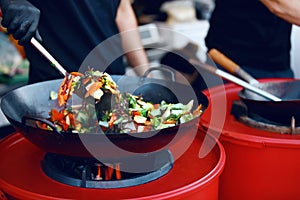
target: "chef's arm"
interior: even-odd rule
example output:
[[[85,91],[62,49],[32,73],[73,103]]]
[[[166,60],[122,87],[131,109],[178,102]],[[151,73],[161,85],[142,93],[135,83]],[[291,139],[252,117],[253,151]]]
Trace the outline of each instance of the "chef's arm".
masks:
[[[149,61],[146,54],[143,46],[141,40],[137,27],[138,27],[136,17],[133,10],[131,5],[130,0],[121,0],[121,1],[117,14],[116,22],[118,26],[119,32],[121,32],[122,41],[123,49],[124,49],[127,60],[130,66],[132,66],[137,74],[138,75],[143,75],[145,71],[149,68]]]
[[[24,44],[30,41],[31,38],[35,36],[38,40],[42,40],[38,32],[38,26],[40,15],[40,10],[34,6],[29,2],[25,0],[0,0],[0,7],[2,11],[3,18],[1,24],[2,22],[3,27],[7,28],[8,33],[12,34],[16,40],[19,40],[19,44]]]
[[[260,0],[272,13],[281,18],[291,23],[299,26],[300,24],[300,1],[298,0]]]

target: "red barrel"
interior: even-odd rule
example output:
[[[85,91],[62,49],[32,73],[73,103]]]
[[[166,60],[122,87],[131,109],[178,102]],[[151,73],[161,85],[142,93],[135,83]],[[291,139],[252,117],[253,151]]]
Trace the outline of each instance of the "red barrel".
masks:
[[[225,152],[221,144],[213,137],[207,134],[203,131],[197,131],[197,127],[191,128],[198,133],[187,150],[182,156],[175,161],[171,170],[165,175],[157,179],[147,183],[139,185],[122,188],[105,189],[97,188],[83,188],[71,186],[57,182],[46,175],[41,168],[41,164],[46,152],[35,146],[18,133],[13,134],[0,141],[0,195],[2,193],[1,199],[20,199],[24,200],[31,199],[45,199],[49,200],[66,199],[107,199],[111,200],[116,199],[138,199],[142,200],[167,199],[184,199],[188,200],[193,199],[218,200],[219,196],[219,177],[225,166]],[[215,144],[206,156],[202,158],[198,157],[200,148],[205,148],[206,143],[203,142],[204,137],[209,144]]]
[[[299,185],[300,175],[300,135],[290,135],[271,132],[250,127],[238,121],[235,117],[231,115],[232,102],[239,99],[237,94],[242,88],[232,84],[225,84],[226,96],[226,102],[223,103],[227,108],[225,120],[222,129],[215,127],[211,124],[217,124],[211,116],[211,105],[201,118],[201,125],[206,129],[210,129],[215,135],[220,136],[219,139],[224,147],[226,154],[226,163],[225,168],[220,178],[220,200],[237,200],[270,199],[274,200],[278,199],[299,199],[300,195]],[[215,99],[224,98],[224,90],[223,86],[219,86],[206,91],[206,94]],[[214,109],[218,109],[216,106]]]

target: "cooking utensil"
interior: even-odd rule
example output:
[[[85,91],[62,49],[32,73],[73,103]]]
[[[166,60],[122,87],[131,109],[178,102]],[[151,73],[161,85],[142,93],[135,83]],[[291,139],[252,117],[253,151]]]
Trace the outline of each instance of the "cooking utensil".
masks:
[[[237,84],[243,87],[248,89],[253,92],[261,96],[271,100],[274,101],[281,101],[281,99],[277,97],[270,93],[256,87],[228,73],[216,68],[212,66],[201,62],[195,59],[191,58],[190,60],[189,58],[189,62],[198,68],[199,68],[211,73],[212,74],[223,78],[227,80]]]
[[[268,80],[268,82],[259,83],[257,86],[263,90],[271,92],[282,99],[280,102],[268,101],[253,93],[251,91],[245,90],[240,91],[238,94],[242,101],[247,105],[248,113],[251,115],[257,115],[276,123],[283,125],[290,126],[292,121],[295,120],[296,126],[300,126],[300,80],[286,79],[274,79],[272,80]]]
[[[112,143],[116,146],[126,151],[137,153],[147,153],[166,148],[171,141],[173,142],[174,137],[180,139],[186,131],[181,131],[187,128],[191,128],[196,126],[199,122],[199,116],[190,121],[176,126],[155,131],[144,132],[132,134],[106,133],[108,134],[94,133],[81,134],[60,132],[49,122],[48,125],[54,130],[46,130],[39,128],[36,124],[41,122],[46,123],[49,116],[49,111],[53,108],[59,108],[56,101],[49,101],[49,93],[58,89],[62,80],[53,80],[33,84],[21,87],[8,93],[2,98],[1,105],[1,109],[8,120],[14,127],[18,131],[26,138],[34,144],[47,152],[55,153],[70,156],[88,157],[92,156],[95,157],[100,156],[109,158],[122,156],[119,151],[112,151]],[[193,99],[194,101],[194,109],[201,103],[203,107],[203,111],[208,107],[208,98],[199,90],[195,90],[190,86],[177,83],[173,81],[170,82],[158,79],[153,79],[145,77],[112,76],[113,80],[117,82],[121,93],[128,92],[137,95],[142,95],[145,101],[150,101],[154,103],[159,103],[163,100],[170,103],[175,103],[180,102],[186,104]],[[65,76],[69,73],[56,61],[38,41],[33,38],[30,42]],[[76,96],[73,97],[71,103],[77,102]]]
[[[53,65],[53,66],[57,68],[60,73],[65,76],[69,75],[68,74],[67,72],[62,65],[58,63],[58,62],[44,47],[34,38],[32,38],[31,41],[30,41],[33,46],[37,48],[36,49],[40,51],[40,53],[46,57]]]
[[[90,150],[94,150],[91,152],[97,152],[102,156],[113,157],[122,155],[111,150],[111,145],[113,144],[120,148],[131,152],[146,153],[165,148],[169,143],[174,141],[174,137],[181,139],[187,131],[182,130],[193,128],[199,123],[199,117],[183,124],[153,132],[146,132],[131,134],[118,134],[114,133],[102,134],[89,133],[85,134],[67,133],[41,129],[35,126],[39,117],[43,119],[49,117],[48,112],[53,108],[57,107],[57,101],[53,101],[49,100],[49,92],[57,90],[62,80],[52,80],[25,86],[12,91],[3,96],[1,103],[1,109],[11,124],[30,141],[47,152],[61,154],[70,156],[91,157]],[[199,90],[195,90],[189,86],[171,81],[141,77],[116,76],[112,75],[113,80],[118,84],[121,92],[129,92],[138,95],[142,95],[145,101],[151,101],[155,103],[160,103],[161,99],[171,103],[181,102],[187,104],[192,98],[195,105],[203,104],[204,109],[208,106],[208,98]],[[30,116],[35,116],[33,121]],[[76,99],[71,100],[76,101]]]
[[[269,92],[282,99],[283,100],[279,102],[269,101],[250,91],[245,89],[238,93],[238,94],[242,101],[246,104],[248,109],[249,115],[256,115],[270,121],[283,125],[289,126],[293,123],[300,127],[300,109],[299,105],[300,101],[300,81],[293,79],[279,79],[269,80],[263,83],[257,81],[246,72],[245,71],[239,74],[245,80],[254,86],[265,91]],[[218,64],[226,69],[233,74],[242,69],[234,63],[234,62],[216,49],[209,50],[209,54],[214,61]]]
[[[216,49],[212,48],[214,49],[209,50],[208,54],[215,63],[216,63],[231,73],[231,74],[236,75],[243,79],[249,83],[251,84],[255,84],[259,83],[258,81],[245,71],[236,63],[230,59],[222,53]]]
[[[32,38],[30,42],[41,54],[45,56],[60,73],[64,76],[68,76],[69,74],[59,62],[43,47],[43,45],[34,38]],[[104,113],[108,110],[111,110],[111,107],[113,103],[113,99],[114,99],[112,95],[106,93],[102,96],[101,100],[96,105],[99,112],[100,113]],[[82,93],[75,93],[79,96],[83,98],[84,98]],[[87,100],[91,102],[95,100],[93,99],[89,99]]]

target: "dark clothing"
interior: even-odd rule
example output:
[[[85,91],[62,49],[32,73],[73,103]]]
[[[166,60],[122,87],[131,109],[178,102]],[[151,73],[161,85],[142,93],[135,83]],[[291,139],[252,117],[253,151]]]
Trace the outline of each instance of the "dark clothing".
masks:
[[[79,71],[83,71],[88,67],[105,71],[111,74],[125,74],[125,68],[122,62],[122,57],[123,53],[121,45],[121,41],[119,37],[114,35],[119,33],[115,20],[120,0],[32,0],[28,0],[34,5],[41,10],[41,15],[38,29],[43,41],[41,43],[68,72]],[[50,64],[48,60],[41,55],[31,44],[25,46],[26,55],[30,62],[30,67],[29,82],[32,83],[51,79],[62,78],[58,71]],[[113,36],[114,39],[102,43],[103,41]],[[105,70],[108,66],[109,68]]]
[[[208,49],[215,48],[222,52],[241,66],[246,66],[250,68],[269,70],[283,70],[290,69],[290,53],[291,45],[290,38],[292,25],[274,15],[261,3],[255,0],[216,0],[216,6],[210,20],[210,28],[205,39]]]
[[[258,79],[263,78],[292,78],[294,77],[294,73],[292,69],[291,68],[287,69],[280,70],[276,70],[260,69],[243,66],[241,66],[245,71],[254,77]],[[222,67],[221,69],[223,69]]]

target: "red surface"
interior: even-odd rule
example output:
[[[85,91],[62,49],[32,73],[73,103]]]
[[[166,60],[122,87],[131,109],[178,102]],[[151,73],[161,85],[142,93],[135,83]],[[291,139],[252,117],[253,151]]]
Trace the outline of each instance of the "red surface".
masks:
[[[262,199],[299,199],[300,195],[299,185],[300,175],[300,135],[285,135],[278,133],[264,131],[255,129],[238,122],[230,113],[232,101],[240,99],[237,94],[241,87],[231,84],[225,85],[227,100],[224,104],[227,105],[226,119],[220,136],[220,140],[225,149],[226,155],[226,163],[225,168],[220,178],[220,199],[230,200],[241,199],[245,200]],[[211,119],[211,108],[210,105],[206,112],[202,115],[200,123],[206,128],[209,127],[212,132],[216,132],[217,128],[210,125],[214,119]],[[210,98],[222,98],[220,86],[210,90]]]
[[[18,133],[9,136],[0,142],[0,191],[5,192],[7,196],[11,196],[15,198],[24,200],[29,199],[111,199],[192,199],[218,199],[218,185],[219,177],[224,167],[225,161],[225,155],[224,150],[220,144],[215,145],[213,149],[206,157],[199,159],[198,155],[204,136],[203,132],[198,132],[197,137],[185,154],[178,159],[171,170],[168,174],[154,181],[142,185],[119,189],[87,189],[70,186],[56,182],[45,175],[41,168],[40,162],[44,158],[45,153],[28,141]]]

